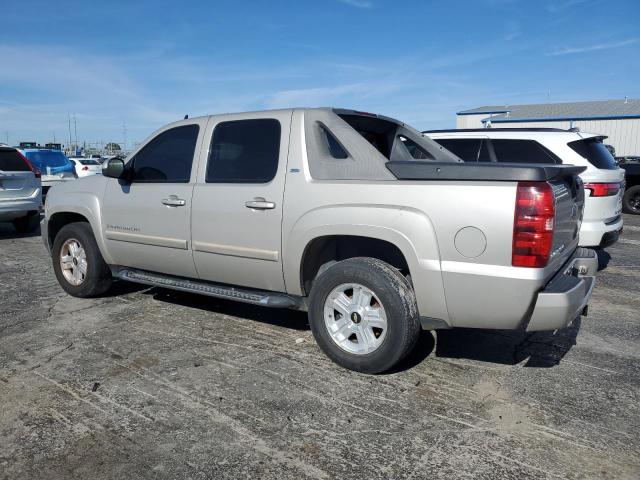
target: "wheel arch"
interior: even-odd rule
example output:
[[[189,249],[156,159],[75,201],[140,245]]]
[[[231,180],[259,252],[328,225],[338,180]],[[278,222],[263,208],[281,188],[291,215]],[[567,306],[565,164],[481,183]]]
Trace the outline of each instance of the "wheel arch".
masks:
[[[79,201],[73,205],[58,206],[50,209],[46,212],[47,237],[46,239],[49,249],[52,248],[55,237],[65,225],[75,222],[84,222],[88,223],[92,231],[100,252],[107,263],[111,263],[101,232],[101,224],[99,214],[93,212],[100,212],[97,203],[97,199],[91,197],[89,202],[85,202]],[[96,205],[90,205],[92,199]]]
[[[358,206],[349,205],[322,208],[309,212],[297,221],[288,236],[283,239],[284,262],[283,267],[287,292],[298,295],[308,295],[309,283],[326,263],[359,256],[370,256],[387,262],[410,275],[416,294],[420,315],[436,318],[448,319],[440,265],[440,258],[437,240],[431,220],[422,212],[404,207],[382,206]],[[348,221],[353,219],[352,223],[337,223],[338,218]],[[326,251],[338,252],[333,259]]]

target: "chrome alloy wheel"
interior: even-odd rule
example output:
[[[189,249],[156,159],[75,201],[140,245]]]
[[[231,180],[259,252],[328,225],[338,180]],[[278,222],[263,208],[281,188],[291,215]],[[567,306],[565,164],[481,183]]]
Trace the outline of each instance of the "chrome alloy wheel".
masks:
[[[387,319],[384,307],[376,295],[368,287],[355,283],[346,283],[335,287],[326,298],[324,305],[324,321],[328,332],[333,341],[341,348],[349,353],[361,355],[371,353],[377,349],[384,341],[388,326]]]
[[[81,285],[85,280],[87,273],[87,265],[86,252],[82,245],[78,240],[71,238],[64,242],[60,251],[60,264],[62,273],[67,282],[72,285],[77,286]]]

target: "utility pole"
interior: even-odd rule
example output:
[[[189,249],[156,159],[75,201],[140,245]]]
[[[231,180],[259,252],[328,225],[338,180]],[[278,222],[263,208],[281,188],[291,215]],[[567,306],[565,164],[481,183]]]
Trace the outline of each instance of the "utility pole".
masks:
[[[70,150],[72,142],[71,129],[71,123],[70,114],[68,111],[68,130],[69,136],[68,147]]]
[[[78,146],[77,128],[77,124],[76,115],[74,112],[74,125],[75,137],[75,141],[76,151]]]
[[[127,138],[127,130],[126,123],[123,119],[123,135],[124,139],[123,146],[123,152],[126,152]]]

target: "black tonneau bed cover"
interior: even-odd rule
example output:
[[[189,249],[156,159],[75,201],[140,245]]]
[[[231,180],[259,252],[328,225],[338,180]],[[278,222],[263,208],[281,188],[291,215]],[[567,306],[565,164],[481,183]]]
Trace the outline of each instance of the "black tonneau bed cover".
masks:
[[[576,175],[584,171],[586,167],[565,165],[518,163],[463,163],[416,161],[391,161],[386,163],[387,167],[398,180],[447,180],[470,181],[550,181]]]

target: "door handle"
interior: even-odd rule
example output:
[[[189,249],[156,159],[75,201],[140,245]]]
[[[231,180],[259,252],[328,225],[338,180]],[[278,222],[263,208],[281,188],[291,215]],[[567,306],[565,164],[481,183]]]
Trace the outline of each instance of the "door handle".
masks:
[[[167,198],[162,199],[162,204],[167,205],[165,206],[175,207],[182,206],[186,205],[186,201],[183,199],[178,198],[176,195],[171,195]]]
[[[274,209],[277,205],[273,202],[267,201],[262,197],[256,197],[251,201],[244,202],[247,208],[258,210],[263,210]]]

